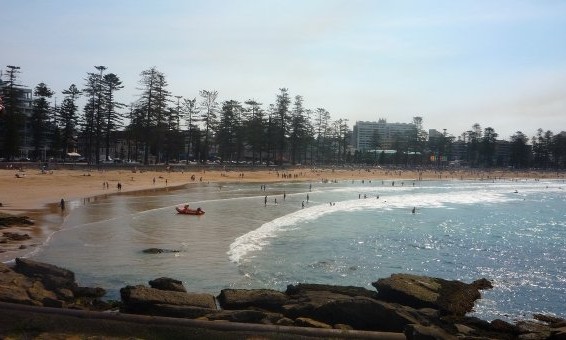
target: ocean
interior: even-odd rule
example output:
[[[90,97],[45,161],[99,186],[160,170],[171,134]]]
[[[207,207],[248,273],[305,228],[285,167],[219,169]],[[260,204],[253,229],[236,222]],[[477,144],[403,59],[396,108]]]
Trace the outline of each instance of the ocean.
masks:
[[[530,180],[514,181],[416,181],[406,180],[386,181],[292,182],[267,184],[265,188],[260,183],[207,183],[191,184],[182,188],[131,194],[120,194],[69,203],[71,211],[65,218],[63,226],[31,254],[31,258],[73,270],[80,285],[105,287],[109,299],[119,299],[119,289],[127,285],[147,284],[149,280],[164,276],[181,280],[189,291],[217,294],[224,288],[266,288],[285,290],[287,285],[301,282],[358,286],[373,290],[372,282],[395,273],[412,273],[468,282],[485,277],[493,282],[495,289],[484,291],[472,314],[486,320],[498,318],[509,320],[531,318],[534,312],[566,316],[566,185],[563,180]],[[201,207],[207,214],[201,216],[178,215],[174,208],[189,202],[191,208]],[[148,247],[172,251],[156,254],[143,253]]]

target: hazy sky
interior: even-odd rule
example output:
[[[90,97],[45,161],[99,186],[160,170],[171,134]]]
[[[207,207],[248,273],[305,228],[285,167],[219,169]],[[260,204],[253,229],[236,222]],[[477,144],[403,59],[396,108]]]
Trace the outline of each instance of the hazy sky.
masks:
[[[138,99],[140,72],[154,66],[166,75],[172,94],[190,98],[198,97],[199,89],[218,90],[220,101],[256,99],[268,108],[282,87],[288,88],[291,95],[303,95],[305,108],[323,107],[331,113],[332,119],[347,118],[351,128],[356,121],[384,118],[389,122],[411,122],[413,116],[422,116],[425,129],[445,130],[456,137],[478,122],[482,128],[491,127],[505,139],[519,130],[532,137],[539,128],[557,133],[566,129],[566,1],[476,0],[424,1],[385,0],[311,1],[232,0],[220,1],[166,0],[156,1],[134,0],[83,1],[79,0],[0,0],[2,34],[0,38],[0,67],[16,65],[21,67],[20,81],[31,88],[43,81],[56,92],[59,103],[63,97],[61,91],[73,83],[83,89],[87,72],[96,72],[94,65],[103,65],[121,78],[125,87],[119,94],[119,100],[128,104]]]

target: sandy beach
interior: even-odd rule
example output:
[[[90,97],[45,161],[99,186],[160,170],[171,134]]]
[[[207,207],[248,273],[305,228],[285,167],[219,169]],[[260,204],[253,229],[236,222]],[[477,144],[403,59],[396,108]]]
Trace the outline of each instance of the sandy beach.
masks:
[[[3,233],[29,234],[30,238],[25,240],[6,240],[0,243],[0,261],[6,261],[30,251],[29,247],[42,243],[49,234],[60,227],[66,214],[72,209],[71,202],[98,196],[147,190],[158,190],[205,182],[249,182],[266,183],[282,181],[309,181],[313,182],[341,180],[391,180],[396,182],[426,180],[506,180],[552,178],[564,178],[564,174],[553,172],[514,172],[501,170],[483,171],[458,170],[446,171],[429,170],[425,171],[413,171],[372,168],[357,169],[333,168],[319,169],[297,168],[282,169],[274,168],[233,168],[227,169],[219,166],[215,168],[181,168],[168,170],[165,166],[141,172],[137,168],[127,169],[95,170],[91,169],[63,169],[43,171],[31,168],[23,169],[0,169],[0,213],[20,216],[25,215],[34,221],[34,225],[19,225],[2,228]],[[61,198],[65,201],[66,209],[62,210],[60,206]]]

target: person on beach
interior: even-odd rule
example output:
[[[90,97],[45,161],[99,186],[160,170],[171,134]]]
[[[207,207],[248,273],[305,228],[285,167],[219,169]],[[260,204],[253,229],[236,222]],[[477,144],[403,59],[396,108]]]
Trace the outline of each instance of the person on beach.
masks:
[[[267,196],[265,196],[264,199],[264,206],[268,205],[267,204]]]
[[[65,202],[63,198],[61,198],[60,203],[60,207],[63,212],[65,209]]]

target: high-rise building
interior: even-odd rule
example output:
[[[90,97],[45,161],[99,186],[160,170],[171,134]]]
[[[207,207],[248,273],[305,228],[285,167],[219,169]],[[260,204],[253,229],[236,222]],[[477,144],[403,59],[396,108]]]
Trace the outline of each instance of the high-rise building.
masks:
[[[384,119],[380,119],[376,122],[364,121],[357,121],[353,128],[352,143],[355,149],[361,151],[376,149],[376,141],[379,149],[390,149],[392,148],[396,138],[406,136],[415,130],[416,126],[411,123],[389,123]]]

